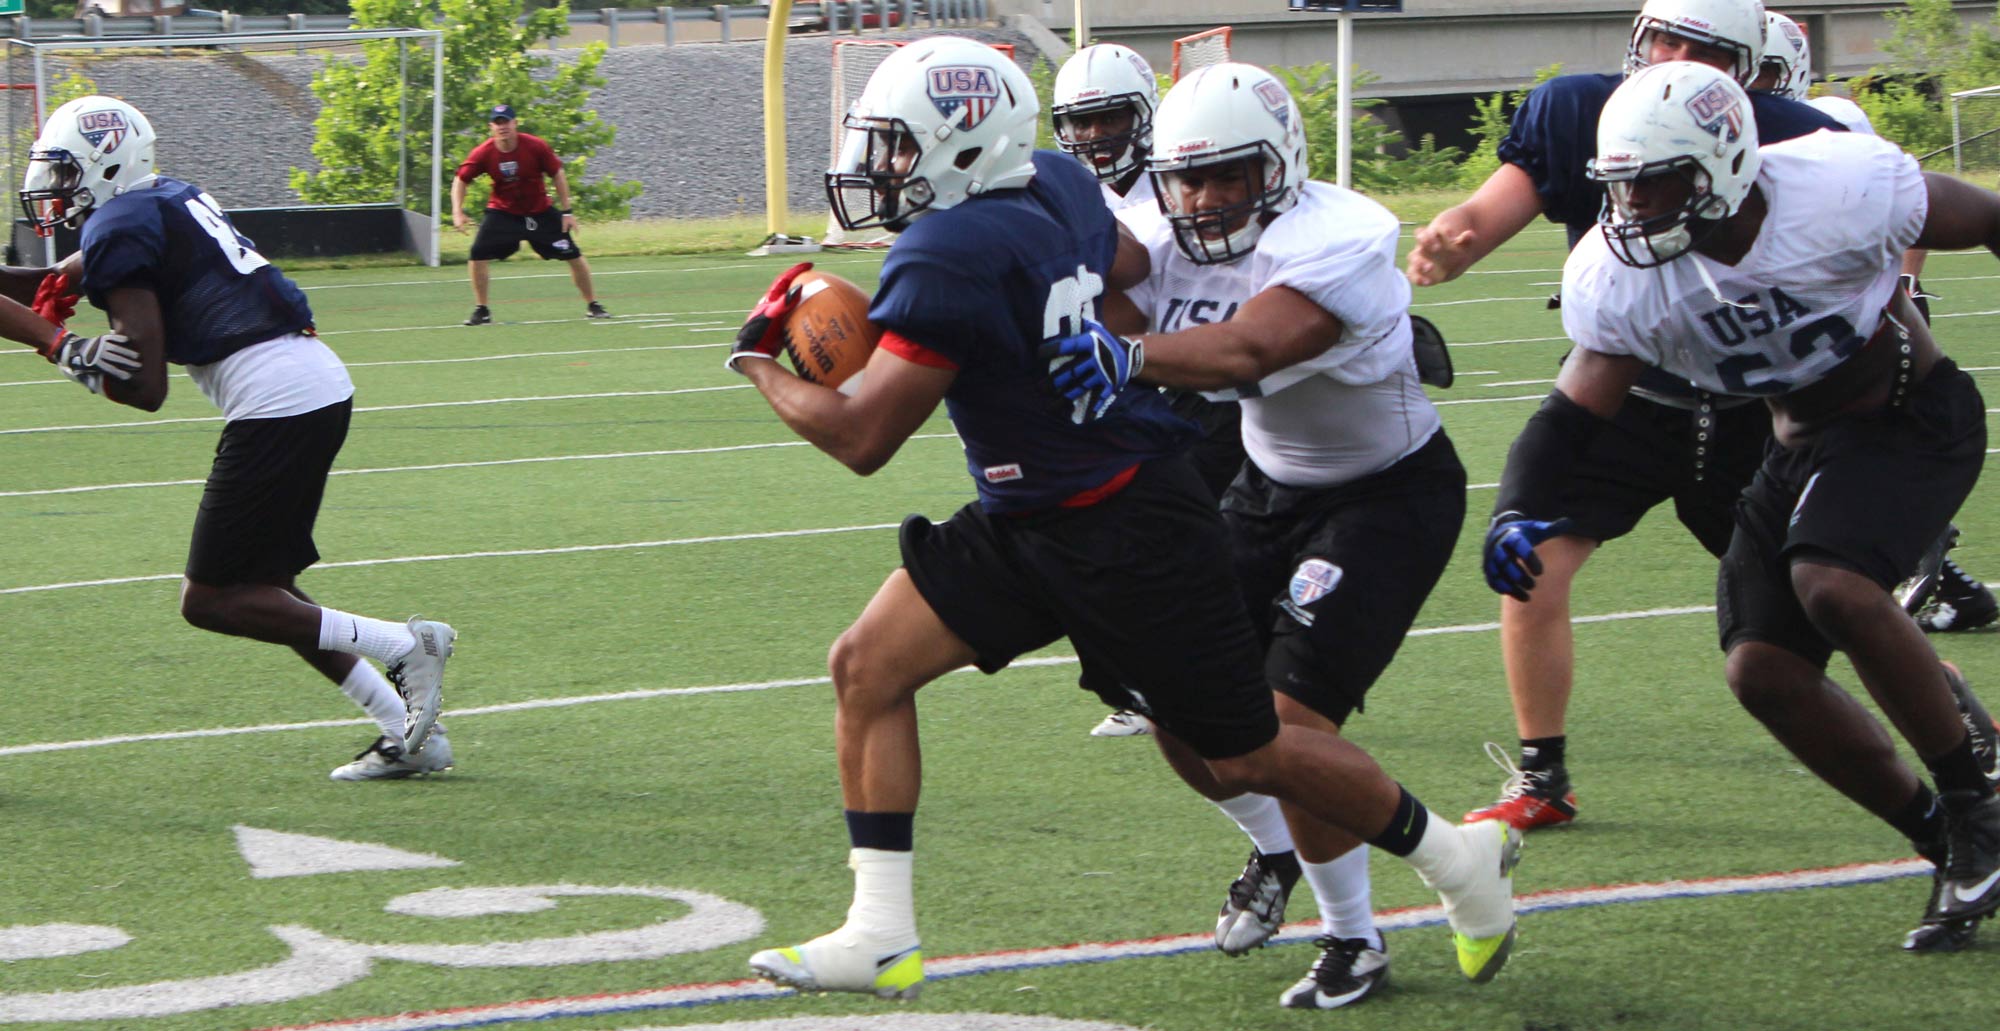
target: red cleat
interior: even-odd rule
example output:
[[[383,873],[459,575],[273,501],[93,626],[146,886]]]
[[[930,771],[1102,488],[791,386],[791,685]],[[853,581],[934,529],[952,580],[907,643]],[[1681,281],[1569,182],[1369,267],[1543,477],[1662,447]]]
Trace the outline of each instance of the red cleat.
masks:
[[[1566,769],[1561,767],[1545,770],[1523,771],[1516,767],[1501,746],[1487,743],[1487,752],[1509,775],[1498,800],[1493,804],[1466,813],[1462,821],[1468,824],[1485,820],[1499,820],[1523,832],[1568,823],[1576,818],[1578,807],[1577,799],[1570,787]]]

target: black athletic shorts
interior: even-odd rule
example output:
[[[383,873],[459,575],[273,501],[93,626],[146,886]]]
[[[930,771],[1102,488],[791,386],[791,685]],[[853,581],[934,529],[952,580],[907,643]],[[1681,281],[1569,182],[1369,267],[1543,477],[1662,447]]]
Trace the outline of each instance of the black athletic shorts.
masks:
[[[311,535],[331,467],[346,438],[352,409],[352,398],[314,411],[291,417],[235,420],[225,424],[195,520],[185,575],[190,581],[210,586],[288,582],[320,558]]]
[[[1270,689],[1286,694],[1339,725],[1362,707],[1366,693],[1391,661],[1446,567],[1461,533],[1466,507],[1466,473],[1449,438],[1441,429],[1426,444],[1388,469],[1350,483],[1324,488],[1291,488],[1272,481],[1251,461],[1222,501],[1240,584],[1253,623],[1266,639],[1265,671]]]
[[[1722,564],[1717,587],[1718,626],[1724,652],[1747,640],[1771,643],[1824,666],[1834,648],[1809,621],[1792,587],[1790,565],[1799,558],[1827,562],[1866,575],[1888,591],[1909,574],[1968,497],[1980,474],[1987,442],[1984,402],[1972,378],[1948,359],[1942,359],[1899,408],[1838,420],[1802,447],[1788,449],[1773,443],[1739,507],[1737,533]]]
[[[562,216],[552,207],[531,216],[522,216],[491,208],[485,210],[469,255],[471,261],[489,261],[506,259],[516,253],[522,243],[526,243],[544,260],[569,260],[584,257],[569,233],[562,230]]]
[[[1671,499],[1678,519],[1708,551],[1719,557],[1727,550],[1734,525],[1735,501],[1756,471],[1771,435],[1769,409],[1754,401],[1726,408],[1682,409],[1634,396],[1627,398],[1618,414],[1580,459],[1562,494],[1559,512],[1574,521],[1574,535],[1602,542],[1626,535],[1653,508]]]
[[[1241,409],[1238,403],[1209,401],[1196,391],[1167,391],[1174,413],[1199,425],[1203,435],[1187,454],[1203,482],[1219,502],[1245,464],[1246,456],[1241,440]]]
[[[1140,710],[1209,760],[1246,754],[1272,741],[1279,730],[1274,704],[1262,673],[1262,654],[1234,581],[1221,517],[1184,457],[1147,461],[1125,488],[1095,505],[1022,515],[990,514],[974,502],[940,525],[916,515],[904,521],[900,535],[903,562],[918,590],[947,626],[974,650],[980,670],[995,673],[1020,655],[1068,637],[1082,664],[1084,677],[1113,705]]]

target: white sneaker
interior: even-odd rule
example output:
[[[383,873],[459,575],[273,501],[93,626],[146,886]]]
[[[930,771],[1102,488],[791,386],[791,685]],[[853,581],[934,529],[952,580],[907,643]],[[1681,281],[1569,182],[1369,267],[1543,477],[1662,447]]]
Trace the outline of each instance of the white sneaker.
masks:
[[[1131,709],[1120,709],[1107,716],[1091,730],[1091,736],[1108,737],[1117,737],[1147,735],[1153,731],[1151,721],[1145,716]]]
[[[414,755],[420,752],[441,711],[441,688],[445,663],[452,654],[456,633],[449,625],[412,616],[407,624],[415,640],[412,650],[387,670],[387,676],[403,695],[408,710],[404,726],[402,748],[405,754]]]
[[[923,981],[922,954],[918,943],[899,948],[870,940],[865,934],[844,927],[798,946],[759,951],[750,958],[749,965],[755,976],[805,991],[822,992],[835,991],[868,994],[883,998],[915,999]]]
[[[1520,856],[1522,832],[1499,820],[1487,820],[1459,826],[1468,866],[1460,872],[1459,883],[1450,885],[1430,884],[1440,895],[1452,932],[1462,974],[1477,984],[1492,980],[1504,966],[1516,938],[1511,874]]]
[[[1324,935],[1313,942],[1323,953],[1305,976],[1280,995],[1280,1006],[1287,1008],[1331,1010],[1361,1001],[1387,983],[1389,972],[1385,945],[1379,949],[1370,946],[1366,938],[1340,939]]]
[[[451,747],[441,728],[431,734],[423,749],[415,754],[407,754],[399,743],[387,736],[380,737],[352,761],[330,772],[330,779],[338,781],[365,781],[383,779],[401,779],[419,775],[442,772],[454,766]]]

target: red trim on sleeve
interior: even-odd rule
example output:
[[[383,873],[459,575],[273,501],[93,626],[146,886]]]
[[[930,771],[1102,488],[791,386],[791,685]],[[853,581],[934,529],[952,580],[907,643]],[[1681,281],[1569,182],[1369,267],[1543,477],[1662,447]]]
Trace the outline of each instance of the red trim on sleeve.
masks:
[[[1092,506],[1105,500],[1121,491],[1134,479],[1139,466],[1134,465],[1125,469],[1101,485],[1075,494],[1060,503],[1061,508],[1080,508]]]
[[[960,367],[944,356],[891,330],[885,330],[877,346],[912,363],[934,368],[956,370]]]

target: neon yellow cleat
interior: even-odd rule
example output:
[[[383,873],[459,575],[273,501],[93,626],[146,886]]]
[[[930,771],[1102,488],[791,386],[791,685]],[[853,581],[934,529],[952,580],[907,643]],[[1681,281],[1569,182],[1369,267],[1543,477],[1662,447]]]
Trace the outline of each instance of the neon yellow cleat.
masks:
[[[1499,820],[1487,820],[1460,826],[1469,857],[1474,860],[1472,882],[1464,887],[1440,892],[1453,936],[1461,972],[1474,983],[1485,983],[1496,977],[1506,963],[1517,936],[1511,874],[1520,857],[1522,832]]]
[[[868,994],[883,998],[915,999],[924,979],[921,948],[914,942],[904,948],[885,947],[845,927],[801,945],[761,951],[752,956],[748,963],[755,976],[805,991],[822,992],[835,991]]]

